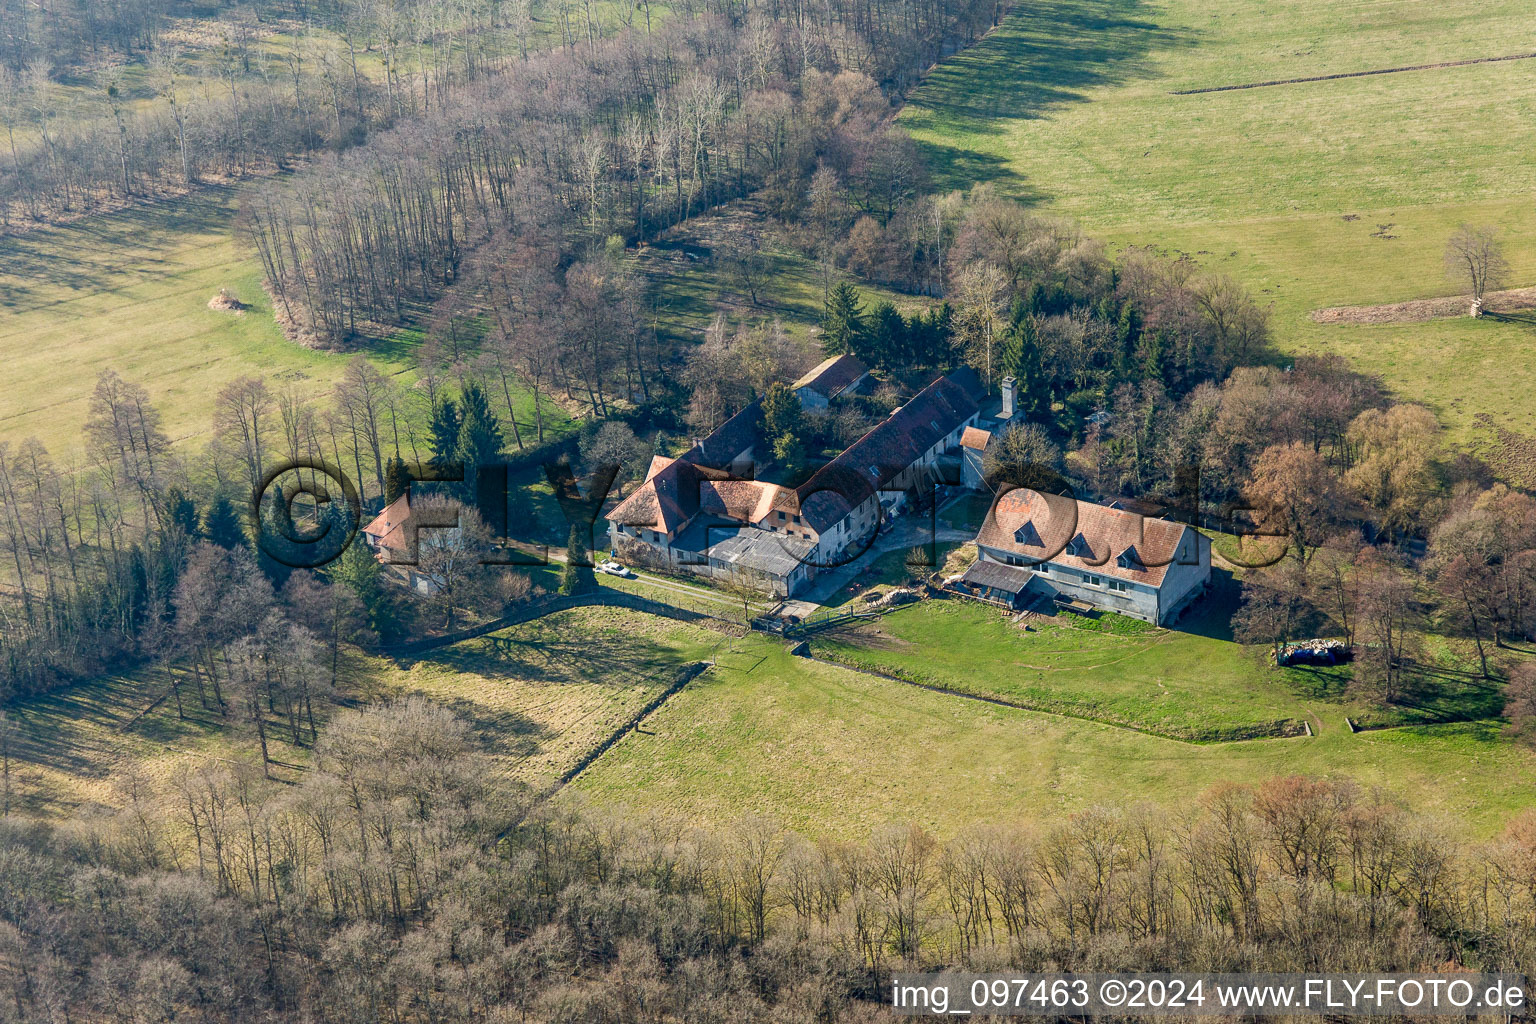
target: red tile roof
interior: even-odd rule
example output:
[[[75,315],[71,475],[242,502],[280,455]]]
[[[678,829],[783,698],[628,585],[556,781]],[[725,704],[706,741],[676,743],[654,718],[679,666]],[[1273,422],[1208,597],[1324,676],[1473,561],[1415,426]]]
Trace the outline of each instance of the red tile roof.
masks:
[[[671,535],[699,511],[699,483],[706,471],[686,461],[653,459],[647,480],[614,508],[607,516],[609,520],[640,529],[653,529]]]
[[[378,544],[392,550],[403,550],[406,546],[402,527],[410,517],[409,494],[403,494],[384,509],[363,529],[363,533],[375,539]]]
[[[830,400],[867,373],[869,369],[853,356],[845,354],[828,358],[791,384],[791,390],[810,388]]]
[[[731,478],[723,471],[693,464],[685,459],[671,460],[659,458],[653,460],[647,480],[605,516],[608,520],[639,529],[651,529],[673,535],[701,511],[745,522],[758,523],[774,509],[793,499],[793,492],[773,484]]]
[[[993,504],[975,541],[978,545],[1038,561],[1047,561],[1128,581],[1159,586],[1191,528],[1165,519],[1146,518],[1131,512],[1027,489],[1014,489],[1000,496]],[[1194,558],[1203,539],[1196,534]]]
[[[760,428],[761,409],[755,402],[676,460],[653,456],[645,482],[608,513],[607,520],[640,529],[653,529],[672,536],[700,511],[757,524],[777,510],[804,516],[808,525],[819,532],[834,524],[976,412],[982,388],[974,372],[965,368],[936,380],[796,490],[757,481],[732,479],[723,470],[731,458],[751,444]]]
[[[705,481],[700,484],[700,510],[755,524],[765,518],[776,506],[776,501],[782,493],[792,495],[787,489],[763,482],[744,480],[725,480],[721,481]]]
[[[980,451],[985,449],[990,441],[992,436],[990,432],[976,427],[967,427],[962,434],[960,443],[962,447],[973,449]]]

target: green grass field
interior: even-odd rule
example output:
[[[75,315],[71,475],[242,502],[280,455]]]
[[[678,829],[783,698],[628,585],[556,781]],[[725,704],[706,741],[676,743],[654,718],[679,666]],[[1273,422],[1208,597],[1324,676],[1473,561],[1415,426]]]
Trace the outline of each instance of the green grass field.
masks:
[[[0,440],[15,442],[35,434],[62,460],[81,455],[83,429],[96,376],[107,368],[147,388],[172,440],[185,450],[209,439],[215,395],[222,386],[242,375],[264,376],[273,392],[291,389],[312,400],[324,401],[352,354],[314,351],[286,339],[275,322],[256,258],[236,237],[237,187],[207,187],[189,196],[0,238],[0,391],[9,398],[0,408]],[[420,329],[406,328],[360,346],[381,371],[408,385],[416,380],[412,361],[420,339]],[[554,401],[544,401],[545,437],[562,435],[573,425]],[[513,393],[525,441],[533,440],[534,407],[531,393]],[[207,308],[221,287],[229,289],[251,308],[239,313]],[[413,408],[418,419],[426,416],[425,401]]]
[[[1109,614],[1094,621],[1065,614],[1033,622],[1027,633],[990,605],[960,600],[928,602],[891,612],[872,626],[815,638],[812,651],[819,657],[965,693],[995,697],[1021,706],[1143,730],[1178,739],[1213,741],[1300,730],[1300,723],[1342,722],[1344,715],[1372,724],[1418,724],[1464,718],[1496,717],[1502,702],[1497,688],[1452,672],[1427,680],[1405,703],[1383,710],[1345,697],[1348,669],[1274,669],[1262,649],[1233,644],[1226,618],[1233,604],[1229,582],[1171,631]]]
[[[434,652],[406,668],[391,666],[380,669],[378,684],[388,694],[419,693],[445,705],[468,720],[510,774],[539,788],[551,784],[669,684],[686,664],[707,659],[722,637],[705,629],[647,615],[610,608],[584,608],[563,613]]]
[[[1536,51],[1536,24],[1521,0],[1456,5],[1420,0],[1288,0],[1264,5],[1245,0],[1060,0],[1023,6],[984,42],[942,64],[913,96],[901,119],[926,148],[944,184],[960,188],[981,180],[1047,210],[1070,216],[1117,244],[1140,244],[1192,255],[1208,267],[1233,273],[1274,309],[1278,339],[1287,352],[1338,350],[1409,398],[1429,402],[1454,429],[1487,411],[1512,428],[1536,432],[1536,404],[1523,399],[1536,387],[1536,335],[1519,327],[1458,320],[1384,326],[1319,326],[1307,318],[1312,309],[1343,304],[1377,304],[1456,293],[1441,267],[1445,239],[1460,221],[1501,225],[1516,286],[1536,282],[1536,76],[1536,61],[1516,61],[1198,95],[1170,95],[1177,90]]]
[[[573,787],[592,801],[626,806],[639,814],[664,813],[719,825],[752,813],[770,816],[807,834],[862,838],[881,825],[915,820],[943,836],[996,821],[1047,821],[1096,804],[1150,803],[1176,810],[1220,780],[1244,782],[1297,773],[1352,778],[1365,787],[1381,787],[1417,810],[1480,836],[1496,832],[1508,815],[1532,805],[1536,770],[1528,754],[1500,738],[1496,723],[1455,724],[1350,734],[1339,714],[1328,715],[1318,736],[1197,746],[1080,720],[989,705],[792,657],[777,643],[752,639],[646,719],[644,733],[629,733],[577,780]]]
[[[246,253],[234,238],[235,189],[208,188],[188,197],[0,239],[0,392],[9,396],[0,415],[0,437],[14,442],[34,433],[60,457],[78,452],[94,378],[107,368],[147,388],[173,440],[196,442],[210,433],[213,398],[220,387],[241,375],[264,375],[275,389],[291,387],[318,399],[341,374],[348,356],[314,352],[285,340],[274,322],[255,257]],[[396,375],[406,369],[407,347],[383,345],[371,349],[382,371]],[[224,286],[252,308],[240,314],[208,309],[207,302]]]
[[[1318,733],[1313,737],[1196,745],[1078,718],[995,706],[788,655],[782,642],[755,635],[735,641],[701,628],[619,609],[572,610],[402,663],[354,656],[343,673],[343,696],[367,702],[418,693],[454,709],[487,742],[502,770],[538,788],[553,782],[626,721],[689,662],[714,659],[717,667],[693,682],[594,763],[573,787],[594,801],[722,824],[748,813],[767,813],[811,834],[857,836],[891,821],[917,820],[945,835],[986,819],[1042,820],[1096,803],[1143,800],[1175,807],[1222,779],[1251,781],[1278,774],[1344,775],[1394,793],[1422,812],[1442,816],[1477,834],[1491,834],[1508,814],[1533,803],[1536,766],[1527,752],[1502,738],[1495,720],[1350,733],[1344,707],[1290,692],[1273,676],[1228,674],[1210,646],[1184,652],[1200,657],[1198,673],[1161,650],[1150,658],[1126,657],[1146,634],[1111,635],[1078,629],[1027,650],[1115,696],[1134,699],[1159,664],[1168,668],[1169,704],[1208,705],[1229,717],[1306,704]],[[116,805],[131,771],[164,787],[181,766],[198,763],[259,765],[255,738],[189,703],[189,721],[178,721],[161,676],[114,677],[7,709],[21,731],[12,763],[14,807],[47,818],[67,817],[92,804]],[[957,670],[987,671],[979,653],[957,660],[987,627],[985,617],[936,618],[928,627],[952,638],[929,661],[955,661]],[[274,759],[300,767],[309,760],[307,747],[288,745],[275,718],[271,736]],[[993,669],[1027,649],[1003,641]],[[1108,654],[1121,660],[1093,670],[1088,662]],[[899,612],[884,620],[893,635],[902,629]],[[278,778],[292,778],[296,769],[276,768]]]

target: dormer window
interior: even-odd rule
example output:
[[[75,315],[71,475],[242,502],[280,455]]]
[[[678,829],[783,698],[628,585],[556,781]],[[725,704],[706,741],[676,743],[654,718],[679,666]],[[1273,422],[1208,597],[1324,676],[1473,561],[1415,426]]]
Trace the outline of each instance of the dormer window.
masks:
[[[1126,548],[1117,558],[1117,564],[1122,568],[1133,570],[1140,570],[1146,567],[1144,567],[1134,546]]]
[[[1086,539],[1083,534],[1079,533],[1067,544],[1067,553],[1075,557],[1088,557],[1092,555],[1092,551]]]
[[[1031,521],[1027,521],[1014,532],[1014,539],[1018,544],[1026,546],[1044,546],[1038,532]]]

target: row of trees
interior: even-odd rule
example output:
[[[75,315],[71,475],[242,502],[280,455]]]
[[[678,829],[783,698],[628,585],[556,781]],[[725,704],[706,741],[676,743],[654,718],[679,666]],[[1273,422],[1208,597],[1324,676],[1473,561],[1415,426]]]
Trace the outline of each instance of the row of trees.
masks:
[[[1474,843],[1346,780],[1276,778],[1252,787],[1219,785],[1185,808],[1095,807],[1051,823],[996,822],[943,841],[916,826],[890,826],[859,842],[810,841],[761,818],[710,833],[673,820],[538,805],[490,764],[470,727],[439,707],[415,700],[337,716],[321,733],[310,772],[279,791],[245,769],[202,763],[157,786],[134,775],[121,780],[121,810],[61,831],[4,825],[0,1016],[18,1019],[439,1021],[587,1021],[688,1019],[791,1022],[876,1020],[887,971],[947,967],[1026,970],[1427,970],[1452,965],[1530,973],[1536,911],[1536,827],[1521,817],[1493,841]]]
[[[976,369],[991,386],[1010,374],[1018,379],[1028,410],[1036,419],[1048,419],[1054,406],[1064,404],[1076,410],[1089,403],[1101,403],[1122,383],[1152,381],[1179,397],[1205,382],[1221,382],[1235,367],[1267,361],[1270,353],[1269,315],[1243,287],[1228,277],[1204,271],[1188,257],[1171,258],[1137,249],[1110,260],[1101,242],[1084,236],[1071,222],[1035,214],[1016,202],[995,196],[987,186],[978,186],[967,196],[915,198],[931,231],[915,239],[928,246],[949,308],[944,319],[959,357]],[[900,363],[914,347],[919,354],[931,344],[920,338],[915,345],[893,326],[882,327],[879,310],[863,334],[873,364]],[[897,284],[862,257],[856,247],[848,258],[853,268]],[[856,246],[862,237],[857,224],[849,244]]]
[[[1411,685],[1426,631],[1465,637],[1475,650],[1474,675],[1489,679],[1531,667],[1521,656],[1536,636],[1536,499],[1498,484],[1486,487],[1467,481],[1457,486],[1440,521],[1433,525],[1426,555],[1417,566],[1391,545],[1362,545],[1358,532],[1341,532],[1314,541],[1311,548],[1292,545],[1293,558],[1246,576],[1242,609],[1236,620],[1237,639],[1280,646],[1284,641],[1319,635],[1338,635],[1360,652],[1353,682],[1366,694],[1388,702],[1398,700]],[[1306,473],[1303,460],[1290,451],[1265,455],[1256,487],[1262,499],[1266,488],[1284,489],[1311,476],[1310,486],[1334,487],[1332,480]],[[1325,525],[1320,515],[1304,526],[1315,531]],[[1349,499],[1336,490],[1328,496],[1342,503]]]

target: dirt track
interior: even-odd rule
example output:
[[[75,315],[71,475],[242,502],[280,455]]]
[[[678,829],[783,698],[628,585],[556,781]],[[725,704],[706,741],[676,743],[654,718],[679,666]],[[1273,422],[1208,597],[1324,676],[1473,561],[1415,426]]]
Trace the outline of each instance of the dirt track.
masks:
[[[1383,324],[1420,322],[1469,315],[1470,296],[1460,295],[1373,306],[1342,306],[1314,310],[1309,316],[1313,322],[1328,324]],[[1491,311],[1507,311],[1526,310],[1536,307],[1536,286],[1489,293],[1485,296],[1484,308]]]

